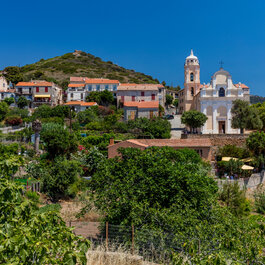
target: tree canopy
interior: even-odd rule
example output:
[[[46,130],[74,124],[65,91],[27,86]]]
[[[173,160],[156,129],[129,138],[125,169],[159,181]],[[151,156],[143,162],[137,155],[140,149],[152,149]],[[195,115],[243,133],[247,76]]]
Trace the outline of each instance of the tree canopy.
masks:
[[[190,128],[191,131],[194,131],[195,128],[198,128],[204,125],[208,118],[207,117],[205,114],[200,112],[196,110],[192,110],[184,112],[181,118],[181,122]]]
[[[29,102],[24,96],[20,96],[17,101],[17,106],[21,109],[26,108],[24,107],[28,106]]]

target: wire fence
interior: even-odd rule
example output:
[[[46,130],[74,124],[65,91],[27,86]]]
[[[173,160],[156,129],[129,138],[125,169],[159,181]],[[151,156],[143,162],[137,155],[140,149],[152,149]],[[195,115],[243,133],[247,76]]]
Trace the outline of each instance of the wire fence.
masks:
[[[121,248],[130,253],[142,256],[145,261],[156,262],[164,264],[171,264],[172,260],[172,253],[180,253],[189,259],[191,256],[198,255],[208,256],[219,250],[220,242],[219,238],[214,234],[207,238],[202,238],[192,235],[188,239],[186,235],[182,238],[178,234],[178,237],[169,231],[162,230],[160,231],[152,230],[141,227],[116,225],[110,224],[107,222],[104,224],[97,222],[88,222],[77,221],[73,222],[69,222],[68,225],[75,228],[74,232],[87,238],[92,242],[94,246],[103,246],[104,250],[113,252],[117,251]],[[247,259],[242,262],[237,264],[263,264],[261,263],[250,263]],[[205,246],[202,249],[201,246]]]

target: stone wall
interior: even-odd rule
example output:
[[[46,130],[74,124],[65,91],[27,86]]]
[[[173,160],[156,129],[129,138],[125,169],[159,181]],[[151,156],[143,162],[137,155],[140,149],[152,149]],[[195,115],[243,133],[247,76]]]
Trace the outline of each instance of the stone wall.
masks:
[[[226,180],[218,179],[217,182],[219,188],[222,188],[223,184],[228,182],[231,183],[236,182],[234,181],[238,182],[239,185],[241,189],[245,189],[245,187],[248,194],[252,194],[257,188],[258,186],[262,184],[265,186],[265,171],[260,172],[262,173],[257,173],[253,174],[248,178],[241,178],[237,180]]]

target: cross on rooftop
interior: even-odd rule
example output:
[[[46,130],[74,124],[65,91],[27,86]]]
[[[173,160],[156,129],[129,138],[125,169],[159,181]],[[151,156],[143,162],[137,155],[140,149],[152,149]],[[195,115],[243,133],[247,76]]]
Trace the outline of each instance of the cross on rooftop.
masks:
[[[220,68],[224,68],[223,67],[224,62],[222,60],[218,63],[220,64]]]

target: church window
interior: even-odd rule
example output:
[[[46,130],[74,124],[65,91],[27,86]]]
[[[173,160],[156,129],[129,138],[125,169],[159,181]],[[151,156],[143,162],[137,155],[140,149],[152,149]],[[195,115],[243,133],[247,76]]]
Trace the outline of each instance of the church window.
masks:
[[[191,96],[194,96],[194,89],[195,88],[191,87]]]
[[[219,90],[219,97],[225,97],[225,90],[222,86]]]
[[[190,73],[190,81],[194,81],[194,74],[192,73]]]

